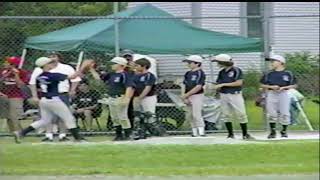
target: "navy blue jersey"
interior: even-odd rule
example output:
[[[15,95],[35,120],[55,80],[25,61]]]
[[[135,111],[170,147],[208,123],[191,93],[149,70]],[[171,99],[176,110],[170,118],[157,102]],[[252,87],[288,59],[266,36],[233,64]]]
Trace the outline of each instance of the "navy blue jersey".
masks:
[[[201,85],[202,87],[199,91],[194,94],[200,94],[204,92],[203,87],[205,85],[205,81],[206,77],[204,72],[202,71],[204,70],[198,69],[200,70],[193,71],[189,71],[185,73],[184,78],[183,84],[184,84],[186,88],[185,89],[185,93],[189,92],[191,90],[198,85]]]
[[[228,83],[232,83],[238,80],[239,80],[243,79],[242,75],[242,71],[240,68],[236,67],[232,67],[228,69],[226,68],[223,69],[219,72],[217,80],[216,79],[217,84]],[[237,93],[235,92],[239,92],[242,90],[242,86],[238,86],[234,87],[222,87],[220,90],[221,93],[232,94]]]
[[[108,93],[111,96],[119,96],[125,94],[126,88],[131,87],[133,86],[132,81],[132,77],[126,72],[123,72],[119,73],[111,73],[106,75],[102,78],[104,82],[106,82],[109,87],[110,87]]]
[[[284,70],[285,71],[272,71],[265,74],[263,76],[260,81],[260,83],[267,85],[277,85],[281,87],[283,87],[296,84],[296,79],[292,72]]]
[[[59,96],[58,85],[60,82],[65,80],[69,77],[67,75],[59,73],[56,73],[44,72],[38,76],[37,79],[37,84],[39,84],[44,97],[50,98],[55,96]]]
[[[151,90],[150,91],[146,96],[151,96],[155,95],[155,88],[156,78],[152,73],[148,72],[144,74],[135,74],[133,80],[134,88],[135,90],[134,95],[135,97],[140,96],[140,95],[145,88],[147,86],[151,86]]]

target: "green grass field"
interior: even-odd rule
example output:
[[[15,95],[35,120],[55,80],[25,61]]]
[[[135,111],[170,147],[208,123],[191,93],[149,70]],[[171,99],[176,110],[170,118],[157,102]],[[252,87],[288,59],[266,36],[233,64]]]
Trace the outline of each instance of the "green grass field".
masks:
[[[229,175],[280,174],[310,174],[318,173],[319,167],[319,140],[291,141],[273,141],[268,143],[260,144],[206,145],[201,146],[189,145],[159,145],[155,146],[147,145],[110,145],[104,144],[88,145],[84,144],[76,145],[55,145],[41,144],[33,145],[29,143],[17,145],[11,142],[12,138],[2,138],[0,141],[0,153],[1,174],[8,175],[70,175],[97,174],[131,176],[132,175],[149,175],[156,176],[179,175]],[[93,138],[91,137],[90,141],[101,141],[103,137]],[[27,138],[27,142],[38,141],[38,138]]]

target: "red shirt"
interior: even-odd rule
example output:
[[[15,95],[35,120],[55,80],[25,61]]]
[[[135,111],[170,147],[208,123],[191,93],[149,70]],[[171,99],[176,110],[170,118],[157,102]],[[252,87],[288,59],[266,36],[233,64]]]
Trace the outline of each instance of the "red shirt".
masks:
[[[15,80],[14,73],[9,69],[0,69],[0,80],[4,85],[5,86],[0,89],[0,91],[3,93],[9,97],[7,98],[24,98],[24,94],[23,92],[18,86]],[[28,83],[29,77],[28,72],[24,70],[19,70],[19,76],[23,83],[24,82],[26,84]]]

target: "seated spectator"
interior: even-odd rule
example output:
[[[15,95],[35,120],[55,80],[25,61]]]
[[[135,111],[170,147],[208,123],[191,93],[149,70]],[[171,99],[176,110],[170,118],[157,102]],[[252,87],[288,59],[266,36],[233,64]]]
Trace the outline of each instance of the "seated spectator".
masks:
[[[86,129],[86,131],[92,131],[92,124],[93,118],[96,118],[101,114],[102,110],[101,106],[98,103],[98,99],[100,98],[100,94],[96,91],[92,90],[90,90],[88,82],[84,80],[80,82],[79,88],[79,92],[77,93],[72,105],[76,119],[80,118],[84,120]]]

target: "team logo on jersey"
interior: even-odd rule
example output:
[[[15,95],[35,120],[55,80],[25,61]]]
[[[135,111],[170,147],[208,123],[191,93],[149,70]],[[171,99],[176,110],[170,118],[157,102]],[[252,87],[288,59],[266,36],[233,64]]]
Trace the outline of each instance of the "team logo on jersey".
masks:
[[[284,81],[289,81],[289,76],[287,75],[283,75],[282,77]]]
[[[197,79],[197,75],[192,75],[191,80],[192,81],[196,81]]]
[[[145,76],[141,76],[143,77],[140,77],[140,81],[143,82],[145,81]]]
[[[232,71],[228,73],[228,77],[233,77],[234,76],[234,72]]]
[[[116,77],[114,80],[114,82],[118,83],[119,81],[120,83],[120,77]]]

